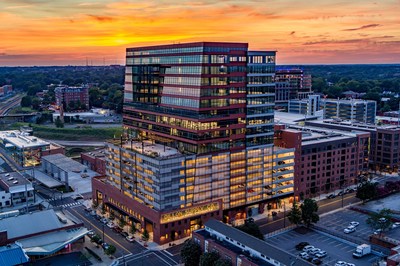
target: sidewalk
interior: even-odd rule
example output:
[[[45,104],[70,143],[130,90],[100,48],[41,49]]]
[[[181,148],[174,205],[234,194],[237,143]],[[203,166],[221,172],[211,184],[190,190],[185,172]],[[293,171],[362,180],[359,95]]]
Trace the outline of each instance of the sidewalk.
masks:
[[[114,257],[111,258],[105,254],[103,248],[99,247],[98,249],[96,244],[91,242],[89,237],[85,236],[85,242],[83,243],[75,243],[73,247],[72,251],[78,251],[82,253],[92,264],[92,265],[107,266],[111,265],[112,263],[115,259]],[[101,258],[103,260],[100,262],[94,258],[85,247],[89,248],[91,250]]]

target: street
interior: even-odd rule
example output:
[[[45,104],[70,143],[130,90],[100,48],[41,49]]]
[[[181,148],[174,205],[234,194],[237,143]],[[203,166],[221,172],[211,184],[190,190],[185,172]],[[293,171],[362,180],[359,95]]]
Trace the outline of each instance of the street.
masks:
[[[359,199],[355,198],[355,193],[351,193],[343,196],[343,198],[340,196],[333,199],[325,199],[318,201],[319,208],[318,213],[319,215],[338,209],[342,207],[342,203],[343,201],[343,206],[347,206],[360,201]],[[272,232],[283,228],[291,224],[290,223],[286,216],[284,221],[284,213],[280,211],[277,216],[260,219],[254,222],[259,226],[262,233],[267,234]],[[287,214],[291,207],[290,206],[286,212]]]

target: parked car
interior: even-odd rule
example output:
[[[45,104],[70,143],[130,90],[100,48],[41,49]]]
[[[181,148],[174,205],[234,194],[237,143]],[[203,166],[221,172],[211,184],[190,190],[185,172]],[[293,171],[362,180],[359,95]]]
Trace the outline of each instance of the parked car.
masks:
[[[309,254],[306,252],[304,252],[300,254],[300,257],[303,259],[307,260],[311,258]]]
[[[302,242],[298,243],[295,247],[296,247],[296,250],[303,250],[304,247],[309,245],[309,243],[307,242]]]
[[[108,249],[108,248],[110,245],[109,244],[104,242],[104,243],[101,244],[104,250]]]
[[[374,231],[374,234],[377,235],[381,233],[382,231],[382,229],[378,229]]]
[[[318,258],[322,258],[327,256],[327,252],[323,250],[320,250],[319,252],[314,255]]]
[[[400,222],[395,222],[394,224],[393,222],[392,228],[395,228],[400,227]]]
[[[272,211],[272,216],[277,216],[277,212],[276,211]]]
[[[387,219],[383,217],[381,219],[380,217],[378,221],[380,222],[378,223],[386,223],[387,221]]]
[[[134,241],[134,237],[130,235],[126,237],[126,240],[130,241],[128,242],[133,242]]]
[[[318,248],[314,248],[308,251],[309,254],[314,255],[321,251],[322,250]]]
[[[350,189],[346,189],[347,194],[348,193],[352,193],[355,192],[355,189],[351,188]]]
[[[99,221],[104,224],[110,223],[109,222],[107,218],[103,218]]]
[[[336,195],[335,194],[331,194],[327,196],[327,199],[332,199],[336,197]]]
[[[92,210],[91,208],[86,208],[84,209],[85,211],[90,213]]]
[[[357,266],[355,264],[351,263],[347,263],[346,266]]]
[[[335,264],[335,266],[347,266],[347,263],[343,261],[337,261]]]
[[[352,221],[351,223],[350,221],[350,226],[352,226],[357,227],[359,224],[360,223],[356,221]]]
[[[303,250],[305,252],[307,252],[313,249],[315,247],[311,245],[308,245],[304,247]]]
[[[122,232],[122,230],[119,226],[115,226],[112,228],[115,232],[120,233]]]
[[[311,262],[316,265],[320,265],[322,262],[323,261],[318,258],[313,258]]]
[[[356,231],[356,228],[353,226],[348,226],[348,227],[344,229],[344,233],[348,234]]]
[[[116,226],[113,222],[109,222],[108,224],[107,222],[107,227],[112,228],[114,228]]]
[[[126,238],[127,237],[130,235],[128,233],[123,231],[122,233],[121,231],[121,235]]]

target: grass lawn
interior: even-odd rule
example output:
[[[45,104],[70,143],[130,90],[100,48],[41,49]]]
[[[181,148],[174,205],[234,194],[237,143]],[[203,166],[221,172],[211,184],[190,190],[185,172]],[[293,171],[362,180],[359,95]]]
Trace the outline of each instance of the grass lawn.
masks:
[[[109,128],[61,128],[49,127],[44,125],[30,124],[33,129],[34,135],[40,138],[55,140],[60,140],[91,141],[104,141],[115,137],[119,138],[122,133],[122,128],[121,126]],[[28,123],[15,123],[8,129],[18,129],[22,126],[28,126]]]

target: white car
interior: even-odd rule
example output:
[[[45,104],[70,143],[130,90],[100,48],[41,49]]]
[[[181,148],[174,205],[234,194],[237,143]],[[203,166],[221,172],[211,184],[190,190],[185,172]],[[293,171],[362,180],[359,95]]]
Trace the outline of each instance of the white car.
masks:
[[[351,263],[347,263],[346,266],[357,266],[355,264]]]
[[[335,264],[335,266],[345,266],[348,264],[346,262],[342,261],[337,261]]]
[[[126,237],[126,240],[130,241],[128,242],[133,242],[134,240],[134,236],[129,235],[129,236]]]
[[[394,224],[393,222],[392,228],[395,228],[400,227],[400,222],[395,222]]]
[[[381,233],[382,231],[382,229],[378,229],[374,231],[374,234],[377,235]]]
[[[304,247],[303,250],[303,251],[307,252],[315,248],[313,247],[315,246],[309,245],[308,245]]]
[[[112,228],[114,228],[116,226],[113,222],[109,222],[107,225],[107,227]]]
[[[359,222],[353,221],[351,223],[350,221],[350,226],[352,226],[357,227],[359,224]]]
[[[386,223],[387,221],[387,219],[383,217],[381,219],[380,217],[378,221],[380,222],[378,223]]]
[[[318,258],[322,258],[327,256],[327,252],[323,250],[320,250],[319,252],[314,255]]]
[[[348,227],[344,229],[344,233],[348,234],[356,231],[356,228],[353,226],[348,226]]]
[[[322,250],[318,248],[314,248],[308,251],[309,254],[314,255],[321,251]]]

